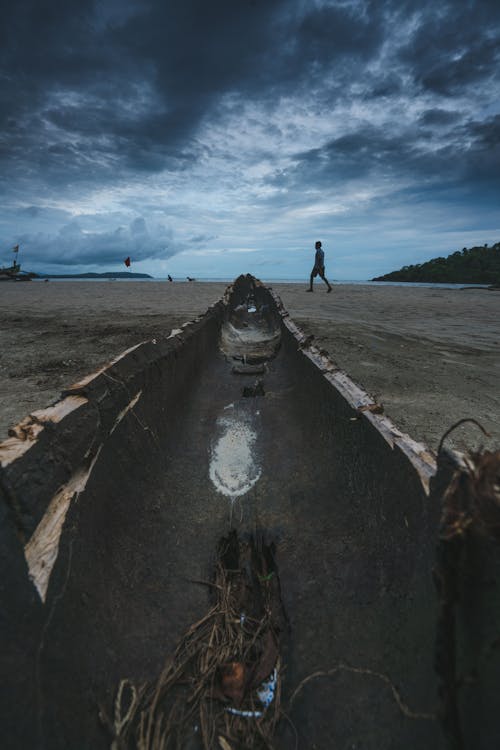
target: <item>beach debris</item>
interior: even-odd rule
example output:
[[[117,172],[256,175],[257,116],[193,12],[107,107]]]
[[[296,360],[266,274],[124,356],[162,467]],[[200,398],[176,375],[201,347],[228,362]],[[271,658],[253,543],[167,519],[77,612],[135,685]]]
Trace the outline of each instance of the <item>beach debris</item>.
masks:
[[[271,704],[274,699],[277,685],[277,679],[278,675],[276,667],[273,672],[269,678],[263,682],[257,692],[259,699],[262,704],[264,708],[268,708]]]
[[[460,595],[468,551],[474,539],[479,539],[481,548],[489,542],[497,546],[500,541],[500,450],[469,451],[464,457],[461,465],[457,466],[443,496],[439,538],[434,569],[434,581],[439,601],[439,608],[436,638],[435,667],[439,678],[440,718],[445,734],[454,747],[464,747],[464,742],[460,712],[460,689],[464,683],[464,679],[459,679],[458,668],[457,629]],[[439,446],[438,463],[447,464],[448,458],[443,446],[448,435],[461,424],[471,422],[488,435],[485,429],[474,419],[461,419],[444,434]],[[494,646],[482,644],[484,654]]]
[[[493,452],[487,450],[482,452],[471,452],[465,457],[463,469],[457,470],[445,494],[441,521],[440,538],[447,541],[464,536],[469,530],[500,542],[500,450]]]
[[[208,582],[214,599],[208,613],[188,629],[172,657],[168,658],[157,680],[141,685],[135,685],[129,680],[122,680],[117,688],[112,721],[106,711],[101,710],[101,719],[112,735],[111,750],[164,750],[168,747],[188,747],[194,736],[199,737],[204,750],[256,750],[270,748],[280,715],[281,675],[281,648],[288,626],[281,599],[280,586],[273,543],[267,544],[260,534],[243,540],[232,530],[218,545],[214,582]]]
[[[240,662],[230,662],[220,667],[220,679],[221,689],[224,696],[232,700],[236,706],[240,705],[244,696],[246,677],[246,668],[244,663]]]
[[[244,386],[242,393],[243,397],[251,397],[264,396],[265,394],[264,388],[262,380],[258,379],[253,386]]]

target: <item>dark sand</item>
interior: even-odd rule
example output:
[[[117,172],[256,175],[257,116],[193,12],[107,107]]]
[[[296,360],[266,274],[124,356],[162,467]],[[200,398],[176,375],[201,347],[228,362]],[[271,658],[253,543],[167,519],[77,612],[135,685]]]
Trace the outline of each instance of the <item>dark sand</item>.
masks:
[[[463,417],[475,417],[492,435],[491,439],[484,438],[474,426],[459,429],[449,444],[457,448],[500,447],[500,291],[354,285],[338,285],[330,295],[317,283],[314,294],[307,294],[305,284],[273,284],[291,315],[307,334],[314,334],[316,346],[327,350],[334,361],[380,402],[398,427],[434,450],[447,427]],[[208,305],[220,298],[226,286],[222,283],[112,282],[57,282],[1,283],[0,289],[0,440],[7,436],[7,428],[35,410],[57,400],[62,388],[104,364],[125,349],[147,339],[168,335],[171,329],[205,311]]]

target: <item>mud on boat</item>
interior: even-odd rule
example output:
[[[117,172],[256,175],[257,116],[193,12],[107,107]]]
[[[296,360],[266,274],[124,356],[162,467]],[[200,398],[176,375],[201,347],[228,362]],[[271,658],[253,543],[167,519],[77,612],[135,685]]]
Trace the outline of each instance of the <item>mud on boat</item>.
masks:
[[[499,653],[498,454],[461,457],[443,449],[437,457],[402,433],[383,414],[381,408],[304,335],[291,320],[276,294],[249,276],[241,276],[205,314],[160,340],[143,342],[64,392],[60,401],[23,419],[0,448],[2,701],[0,718],[5,748],[199,747],[352,748],[491,748],[498,738],[497,683]]]

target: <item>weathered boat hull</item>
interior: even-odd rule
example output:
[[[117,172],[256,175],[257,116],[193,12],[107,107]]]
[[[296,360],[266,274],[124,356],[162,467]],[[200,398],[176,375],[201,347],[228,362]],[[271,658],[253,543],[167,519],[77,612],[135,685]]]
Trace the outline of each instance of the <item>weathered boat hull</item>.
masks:
[[[194,582],[210,579],[218,541],[233,527],[241,533],[259,531],[276,544],[283,603],[291,626],[284,655],[284,697],[290,722],[281,722],[276,747],[297,747],[442,748],[447,741],[436,718],[438,680],[434,668],[434,645],[439,606],[431,576],[441,510],[437,498],[450,475],[445,471],[436,483],[434,458],[379,414],[375,404],[301,334],[271,291],[242,276],[220,301],[203,316],[164,340],[146,342],[124,354],[105,369],[68,390],[61,402],[25,421],[12,438],[0,447],[4,619],[1,623],[9,701],[3,699],[3,733],[11,747],[96,748],[110,746],[99,718],[99,706],[110,706],[116,686],[124,676],[139,681],[155,677],[182,634],[208,610],[208,589]],[[253,361],[267,360],[261,385],[251,397],[256,375],[233,372],[234,357],[245,357],[224,335],[239,303],[251,294],[265,314],[268,334],[262,357],[252,348]],[[230,440],[244,448],[227,462]]]
[[[21,265],[14,262],[10,267],[0,267],[0,281],[29,281],[37,275],[30,272],[21,272]]]

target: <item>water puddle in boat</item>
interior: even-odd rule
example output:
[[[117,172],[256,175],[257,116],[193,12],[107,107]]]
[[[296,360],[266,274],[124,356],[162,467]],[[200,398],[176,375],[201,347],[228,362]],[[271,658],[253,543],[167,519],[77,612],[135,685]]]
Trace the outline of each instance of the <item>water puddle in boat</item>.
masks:
[[[247,493],[258,481],[262,472],[256,448],[257,435],[255,427],[255,413],[239,405],[231,405],[224,408],[224,414],[217,419],[211,449],[209,473],[210,478],[215,487],[221,494],[234,499]]]

